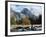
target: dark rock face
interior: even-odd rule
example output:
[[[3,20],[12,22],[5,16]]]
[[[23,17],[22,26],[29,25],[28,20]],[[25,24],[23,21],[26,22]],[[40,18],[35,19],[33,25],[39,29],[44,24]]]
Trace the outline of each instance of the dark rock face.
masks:
[[[26,16],[30,16],[31,18],[32,14],[31,11],[30,11],[26,8],[25,8],[20,12],[22,13],[26,15]]]
[[[32,12],[26,8],[25,8],[20,12],[26,16],[29,16],[31,19],[36,20],[37,18],[34,14],[30,13]]]

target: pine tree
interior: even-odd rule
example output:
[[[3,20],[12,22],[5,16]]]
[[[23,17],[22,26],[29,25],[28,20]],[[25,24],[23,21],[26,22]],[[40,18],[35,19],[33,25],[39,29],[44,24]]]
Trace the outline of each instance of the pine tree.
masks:
[[[10,19],[10,21],[11,25],[15,25],[16,24],[15,17],[13,15]]]

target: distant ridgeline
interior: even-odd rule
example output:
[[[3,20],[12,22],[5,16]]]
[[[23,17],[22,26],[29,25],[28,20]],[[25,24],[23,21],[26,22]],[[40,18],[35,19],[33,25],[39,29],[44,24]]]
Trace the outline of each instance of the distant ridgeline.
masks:
[[[38,17],[31,13],[31,11],[30,11],[26,8],[25,8],[20,12],[16,12],[11,9],[10,15],[11,17],[10,16],[11,21],[10,19],[11,25],[16,25],[14,24],[21,25],[19,24],[24,25],[35,24],[41,24],[42,22],[42,15],[39,15]]]

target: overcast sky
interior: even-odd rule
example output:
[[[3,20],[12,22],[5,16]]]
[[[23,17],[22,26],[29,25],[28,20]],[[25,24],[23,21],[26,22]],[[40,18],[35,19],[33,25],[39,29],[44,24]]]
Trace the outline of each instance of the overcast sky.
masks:
[[[15,5],[11,4],[10,6],[12,9],[13,10],[17,12],[20,12],[25,8],[29,9],[34,15],[39,16],[37,15],[42,14],[42,7],[41,6],[33,5]]]

